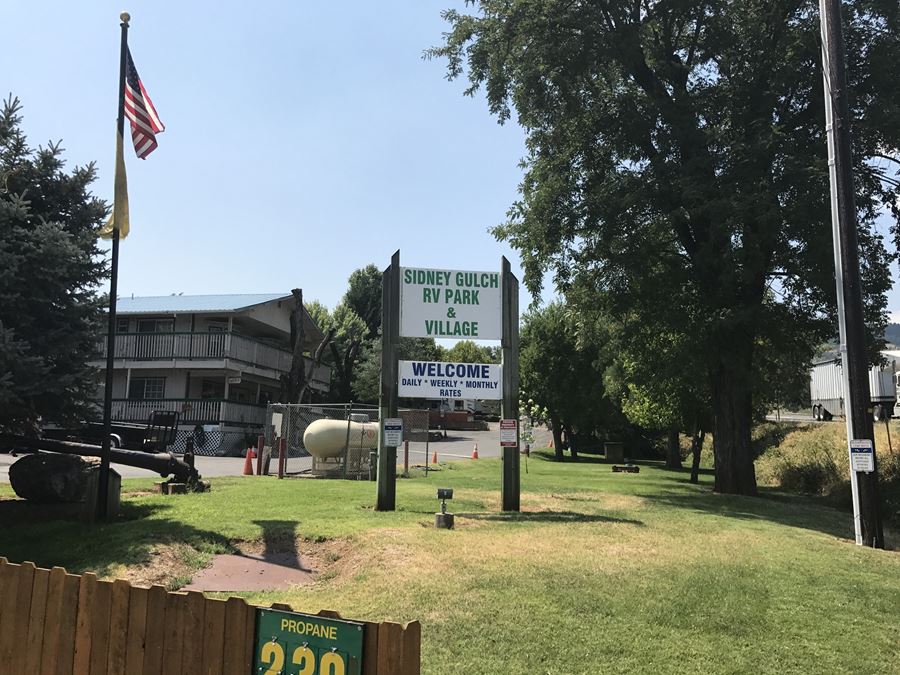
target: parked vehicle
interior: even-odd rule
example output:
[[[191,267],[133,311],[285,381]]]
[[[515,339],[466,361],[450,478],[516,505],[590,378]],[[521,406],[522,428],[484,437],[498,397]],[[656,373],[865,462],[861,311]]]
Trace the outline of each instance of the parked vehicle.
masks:
[[[820,421],[829,420],[834,416],[844,416],[843,382],[842,365],[839,357],[833,356],[813,364],[810,377],[810,394],[813,418]],[[894,407],[897,401],[897,371],[900,364],[900,352],[886,351],[882,353],[886,360],[885,365],[871,367],[869,371],[869,385],[874,420],[883,420],[894,416]]]
[[[47,424],[42,428],[41,436],[48,439],[78,442],[97,445],[101,445],[103,434],[103,425],[99,422],[84,422],[76,427],[61,427],[54,424]],[[117,422],[111,426],[110,442],[111,448],[121,448],[135,450],[140,450],[143,442],[146,425]]]
[[[174,441],[178,422],[178,413],[167,411],[152,411],[146,425],[118,422],[111,423],[110,433],[110,446],[115,449],[126,449],[150,452],[165,452]],[[50,424],[44,425],[41,436],[48,439],[73,441],[102,446],[103,434],[103,423],[87,420],[75,428],[65,428]]]

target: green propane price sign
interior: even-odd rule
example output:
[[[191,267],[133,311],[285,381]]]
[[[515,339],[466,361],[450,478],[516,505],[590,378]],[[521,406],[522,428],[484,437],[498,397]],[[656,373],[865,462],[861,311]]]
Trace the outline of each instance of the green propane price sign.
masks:
[[[360,623],[279,610],[257,609],[253,675],[361,675],[364,625]]]

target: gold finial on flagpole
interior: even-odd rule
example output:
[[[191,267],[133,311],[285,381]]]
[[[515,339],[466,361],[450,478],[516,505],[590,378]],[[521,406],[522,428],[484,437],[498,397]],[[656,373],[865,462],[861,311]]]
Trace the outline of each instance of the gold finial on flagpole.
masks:
[[[120,15],[120,18],[123,23],[128,24],[130,20],[130,15],[127,11],[123,11]]]

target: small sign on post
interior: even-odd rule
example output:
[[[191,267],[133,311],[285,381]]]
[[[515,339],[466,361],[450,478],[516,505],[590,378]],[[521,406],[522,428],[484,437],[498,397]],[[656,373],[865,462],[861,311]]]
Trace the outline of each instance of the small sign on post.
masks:
[[[518,445],[517,420],[513,419],[502,419],[500,422],[500,443],[501,447],[515,447]]]
[[[850,441],[851,469],[856,472],[863,472],[868,473],[875,471],[874,460],[874,448],[873,441],[869,439],[855,439]]]
[[[384,445],[390,447],[398,447],[402,445],[403,441],[403,422],[402,418],[386,418],[384,421]]]
[[[273,413],[271,418],[271,422],[274,432],[274,437],[278,439],[281,435],[282,430],[283,414],[281,413]]]

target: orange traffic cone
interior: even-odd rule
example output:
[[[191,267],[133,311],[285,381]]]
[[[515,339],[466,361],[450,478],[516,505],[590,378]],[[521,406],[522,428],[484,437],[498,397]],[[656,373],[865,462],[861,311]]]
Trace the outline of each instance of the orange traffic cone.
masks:
[[[438,457],[436,449],[433,454],[432,460],[432,464],[437,464],[438,462]]]
[[[477,443],[475,443],[474,446],[472,454],[471,459],[475,460],[479,459],[478,448]]]
[[[253,447],[249,447],[247,453],[250,457],[252,459],[256,459],[257,455]]]
[[[252,453],[249,449],[245,457],[245,461],[243,469],[243,475],[254,475],[252,464],[252,459],[251,455]]]

